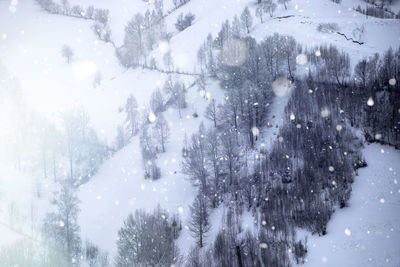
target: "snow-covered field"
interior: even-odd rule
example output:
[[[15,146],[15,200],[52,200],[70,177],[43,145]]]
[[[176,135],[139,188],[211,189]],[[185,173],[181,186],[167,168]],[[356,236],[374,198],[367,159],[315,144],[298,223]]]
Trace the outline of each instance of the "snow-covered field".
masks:
[[[134,94],[141,108],[147,107],[152,92],[164,84],[168,75],[155,71],[139,69],[126,70],[118,63],[113,46],[97,40],[90,27],[90,21],[45,13],[33,0],[19,0],[14,13],[9,11],[10,1],[0,1],[0,60],[11,76],[15,77],[19,82],[26,107],[56,121],[61,112],[81,105],[87,110],[94,128],[104,143],[111,144],[116,134],[116,128],[124,119],[119,111],[129,94]],[[196,131],[200,122],[205,120],[203,116],[208,101],[198,93],[196,86],[188,91],[188,108],[184,110],[182,120],[175,109],[170,109],[164,113],[172,133],[165,153],[158,160],[162,173],[162,179],[152,182],[143,178],[142,163],[138,136],[103,164],[97,174],[79,189],[79,197],[81,201],[79,221],[81,227],[83,240],[87,238],[109,252],[111,256],[115,254],[117,233],[127,215],[137,209],[153,210],[158,204],[172,213],[181,214],[184,224],[188,220],[189,207],[197,191],[181,172],[181,150],[185,134],[189,136]],[[400,217],[393,215],[400,214],[399,185],[398,187],[400,153],[390,148],[371,145],[363,151],[369,166],[361,170],[356,178],[349,208],[337,211],[329,224],[327,237],[309,237],[309,252],[307,266],[361,266],[395,266],[400,264]],[[267,18],[262,25],[254,15],[254,26],[250,34],[258,40],[276,32],[294,36],[297,41],[309,47],[324,43],[332,43],[350,54],[353,63],[362,58],[400,44],[400,20],[367,18],[353,10],[360,1],[345,0],[339,5],[327,0],[316,1],[294,0],[288,4],[288,11],[280,6],[272,18]],[[193,0],[166,18],[168,30],[174,33],[169,45],[179,69],[191,72],[197,72],[196,59],[198,49],[211,32],[215,37],[224,21],[239,15],[247,5],[255,14],[254,0]],[[33,202],[39,218],[48,207],[45,203],[54,188],[49,181],[49,189],[44,189],[46,200],[34,200],[35,179],[28,174],[5,175],[9,170],[0,164],[0,218],[6,218],[9,205],[14,201],[22,202],[18,207],[24,222],[29,220],[31,209],[28,204]],[[148,4],[140,0],[99,1],[89,0],[73,0],[69,2],[110,9],[112,39],[118,47],[123,42],[124,26],[136,12],[144,12]],[[277,99],[273,104],[270,121],[271,127],[263,129],[261,142],[269,148],[283,122],[286,99]],[[342,32],[351,37],[355,29],[364,26],[363,45],[356,44],[335,33],[322,33],[317,31],[318,23],[336,22]],[[194,25],[182,32],[176,32],[174,24],[178,15],[189,11],[196,15]],[[18,239],[18,234],[0,224],[0,246]],[[188,231],[184,227],[178,243],[182,252],[187,252],[194,243]],[[61,55],[61,46],[69,44],[76,51],[73,63],[67,65]],[[223,99],[223,93],[217,83],[210,83],[206,86],[212,98]],[[224,212],[221,207],[212,214],[213,228],[212,233],[217,233],[219,219]],[[103,76],[99,87],[93,87],[94,75],[99,72]],[[177,75],[187,85],[191,85],[196,77]],[[166,1],[165,10],[172,9],[171,1]],[[378,249],[381,245],[391,249],[386,252]],[[252,222],[248,213],[244,219],[245,223]],[[29,225],[20,228],[28,234]],[[195,112],[199,114],[200,118],[192,118]]]

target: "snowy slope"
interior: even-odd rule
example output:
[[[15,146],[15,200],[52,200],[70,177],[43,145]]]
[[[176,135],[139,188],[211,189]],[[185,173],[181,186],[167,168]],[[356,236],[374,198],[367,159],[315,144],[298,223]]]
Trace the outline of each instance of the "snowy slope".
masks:
[[[97,40],[91,30],[89,21],[44,13],[32,0],[19,0],[15,13],[9,12],[9,1],[0,1],[0,58],[7,67],[20,81],[24,97],[29,107],[45,114],[50,118],[55,118],[64,110],[83,105],[88,112],[94,127],[103,140],[110,144],[115,134],[116,125],[122,122],[123,116],[117,111],[131,93],[136,97],[141,107],[146,106],[152,92],[163,84],[168,75],[153,71],[139,69],[126,70],[121,67],[114,55],[113,47]],[[117,232],[127,215],[139,208],[151,210],[159,204],[173,213],[181,213],[184,224],[188,217],[188,210],[196,191],[180,171],[181,151],[184,136],[196,131],[207,103],[194,87],[189,90],[189,107],[184,112],[183,119],[179,119],[176,110],[167,111],[164,115],[170,124],[171,135],[166,152],[158,161],[162,171],[162,178],[155,182],[144,180],[138,137],[106,162],[92,180],[80,188],[81,210],[79,221],[81,225],[83,239],[89,238],[101,248],[109,251],[111,255],[115,254]],[[325,43],[331,43],[350,53],[353,63],[358,59],[400,44],[400,25],[398,20],[367,19],[351,9],[357,1],[344,0],[341,6],[326,0],[316,1],[292,0],[286,10],[280,6],[274,17],[291,16],[287,18],[267,18],[263,24],[254,16],[254,26],[251,35],[260,40],[268,34],[278,33],[292,35],[301,43],[309,46]],[[216,37],[222,22],[240,14],[247,5],[254,14],[254,0],[233,1],[229,0],[193,0],[167,17],[168,30],[175,33],[170,44],[177,65],[182,71],[196,71],[197,50],[210,32]],[[79,3],[85,6],[92,4],[96,7],[110,9],[112,37],[117,46],[122,44],[125,24],[137,12],[143,12],[147,6],[142,0],[120,0],[116,1],[94,0],[70,0],[72,4]],[[269,121],[272,126],[262,129],[262,137],[259,143],[269,147],[276,138],[278,128],[283,122],[283,112],[287,99],[276,99],[273,104]],[[364,24],[366,29],[363,45],[355,44],[334,33],[329,34],[317,32],[317,25],[322,22],[336,22],[344,33],[351,35],[354,29]],[[174,25],[177,15],[191,11],[197,16],[194,25],[180,33],[176,32]],[[66,64],[60,53],[63,44],[68,44],[76,51],[73,64]],[[181,250],[184,254],[194,242],[185,228],[179,240]],[[213,233],[217,233],[223,211],[222,207],[212,214]],[[223,99],[223,94],[216,83],[210,83],[207,88],[214,98]],[[313,260],[314,255],[319,255],[315,248],[310,246],[309,266],[319,266],[320,259]],[[92,83],[96,71],[102,72],[103,80],[99,87],[93,88]],[[189,86],[195,77],[179,76]],[[252,224],[248,213],[243,219],[245,224]],[[165,10],[172,9],[171,1],[166,1]],[[191,116],[196,111],[201,117],[196,119]],[[356,178],[355,193],[359,186]],[[355,194],[351,199],[360,199]]]
[[[288,2],[288,11],[283,6],[279,5],[273,17],[265,16],[263,25],[255,15],[255,1],[245,0],[237,1],[223,0],[217,1],[193,0],[166,18],[171,31],[175,30],[173,26],[179,14],[190,12],[196,15],[196,20],[192,26],[172,38],[170,46],[173,53],[184,59],[196,58],[198,49],[210,33],[215,37],[219,31],[223,22],[227,19],[231,21],[234,15],[240,15],[245,7],[249,6],[253,16],[253,29],[250,35],[259,40],[276,32],[280,34],[291,35],[300,43],[309,47],[324,43],[336,45],[338,48],[348,52],[354,62],[364,57],[372,55],[377,52],[382,52],[391,46],[396,46],[400,44],[400,24],[398,20],[379,19],[370,17],[366,19],[364,15],[353,10],[356,6],[353,1],[343,1],[342,6],[327,0],[318,1],[296,0]],[[336,22],[340,27],[340,31],[351,37],[354,30],[362,25],[366,27],[364,39],[365,44],[361,46],[350,41],[346,41],[344,37],[334,33],[328,34],[317,32],[318,23]],[[181,59],[180,68],[191,72],[196,67]],[[279,18],[279,17],[291,16],[288,18]]]
[[[122,120],[118,113],[119,107],[123,105],[128,95],[132,93],[143,106],[148,102],[151,92],[164,83],[166,75],[161,75],[157,72],[152,72],[139,69],[133,70],[127,70],[121,67],[114,54],[114,46],[97,40],[91,29],[91,21],[63,16],[47,14],[32,0],[23,0],[18,2],[16,13],[9,12],[9,1],[0,1],[0,16],[5,23],[0,23],[0,47],[0,58],[11,74],[18,78],[22,88],[24,100],[28,108],[43,114],[51,120],[56,121],[62,112],[70,110],[76,107],[83,106],[88,113],[94,128],[96,129],[101,139],[110,143],[115,136],[117,124]],[[63,44],[69,45],[75,52],[71,64],[67,64],[61,54]],[[102,84],[94,89],[93,85],[94,77],[98,71],[102,74]]]
[[[400,248],[399,244],[400,236],[400,151],[386,146],[370,144],[362,151],[369,166],[359,170],[359,175],[355,177],[353,189],[348,208],[337,210],[328,224],[327,235],[322,237],[314,236],[309,236],[308,241],[309,250],[305,266],[347,266],[351,267],[364,266],[400,266]]]

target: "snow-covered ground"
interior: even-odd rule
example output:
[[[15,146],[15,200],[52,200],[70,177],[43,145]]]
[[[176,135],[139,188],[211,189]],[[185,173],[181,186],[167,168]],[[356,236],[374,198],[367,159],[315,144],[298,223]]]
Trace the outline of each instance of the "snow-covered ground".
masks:
[[[400,151],[391,147],[372,144],[365,147],[363,154],[368,164],[367,168],[359,169],[359,175],[355,177],[352,194],[349,203],[349,207],[336,211],[328,224],[327,235],[323,236],[308,236],[308,253],[306,267],[325,266],[347,266],[351,267],[366,266],[400,266],[400,163]]]

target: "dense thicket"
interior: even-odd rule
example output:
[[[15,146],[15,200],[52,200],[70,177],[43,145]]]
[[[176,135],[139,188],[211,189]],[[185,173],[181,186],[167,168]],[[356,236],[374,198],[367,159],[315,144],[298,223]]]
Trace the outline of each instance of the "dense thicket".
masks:
[[[170,217],[166,211],[158,207],[151,213],[147,213],[142,210],[137,210],[134,214],[130,214],[124,222],[124,226],[120,230],[118,234],[119,237],[117,242],[118,246],[118,254],[116,260],[116,266],[124,266],[128,267],[133,266],[170,266],[178,260],[178,251],[174,242],[178,237],[182,226],[177,216]]]
[[[391,48],[381,56],[377,54],[371,57],[364,59],[357,64],[354,70],[353,80],[345,89],[341,91],[341,101],[347,112],[348,118],[352,125],[363,129],[366,139],[371,142],[379,142],[392,145],[400,149],[400,85],[399,81],[400,77],[400,47],[396,51]]]
[[[395,18],[399,19],[400,17],[400,11],[396,14],[391,10],[391,6],[393,2],[393,0],[364,0],[365,4],[365,8],[359,5],[357,6],[356,11],[357,11],[364,14],[368,17],[369,16],[380,18],[386,18],[390,19]]]

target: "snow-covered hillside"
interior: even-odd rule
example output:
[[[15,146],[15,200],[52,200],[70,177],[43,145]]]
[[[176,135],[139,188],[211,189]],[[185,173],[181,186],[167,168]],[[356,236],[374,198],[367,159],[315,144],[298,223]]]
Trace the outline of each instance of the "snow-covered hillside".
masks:
[[[308,262],[303,266],[396,266],[400,265],[398,241],[400,237],[400,192],[399,181],[400,175],[399,170],[400,152],[390,147],[373,144],[368,146],[362,151],[369,166],[361,169],[355,181],[349,207],[336,212],[328,226],[328,235],[321,237],[313,236],[308,239],[309,248]]]
[[[361,59],[400,46],[400,20],[368,17],[354,10],[362,1],[343,0],[340,4],[329,1],[292,0],[287,2],[287,9],[279,4],[272,17],[266,14],[262,24],[256,14],[257,4],[255,0],[192,0],[175,10],[172,0],[164,0],[166,30],[172,35],[167,48],[155,46],[150,55],[156,59],[158,70],[149,68],[124,68],[116,56],[116,48],[124,44],[125,27],[134,15],[153,8],[152,1],[133,0],[97,1],[69,0],[71,5],[92,6],[109,10],[110,16],[111,42],[100,41],[93,32],[91,20],[49,13],[44,10],[34,0],[0,1],[0,68],[8,75],[0,76],[2,81],[11,78],[18,82],[20,104],[11,107],[0,100],[0,127],[9,129],[15,117],[3,115],[23,105],[26,112],[43,116],[58,128],[64,113],[82,106],[90,119],[89,126],[93,127],[100,141],[112,149],[114,153],[102,163],[94,176],[78,187],[79,207],[80,211],[78,219],[82,241],[90,240],[113,259],[117,252],[118,232],[129,214],[141,209],[151,212],[159,205],[170,213],[179,215],[183,226],[177,244],[181,254],[186,257],[195,245],[195,239],[189,231],[190,209],[198,190],[182,171],[183,157],[182,149],[187,139],[197,132],[201,122],[212,125],[204,116],[207,105],[214,99],[221,104],[229,100],[217,80],[207,77],[205,91],[201,91],[197,82],[201,68],[197,62],[198,52],[210,33],[216,37],[224,22],[239,16],[247,6],[255,19],[248,35],[260,42],[275,33],[293,36],[298,43],[309,49],[320,44],[332,44],[349,54],[352,67]],[[367,145],[363,152],[369,167],[360,170],[354,184],[348,208],[337,210],[329,223],[326,236],[319,237],[301,230],[299,236],[308,235],[308,251],[305,266],[396,266],[400,264],[399,246],[397,241],[400,236],[400,217],[394,215],[400,212],[400,190],[397,184],[400,171],[396,169],[400,158],[397,150],[385,146]],[[39,223],[51,208],[49,203],[58,187],[55,182],[25,168],[19,169],[14,166],[14,158],[8,158],[8,151],[2,151],[1,142],[9,144],[8,132],[0,130],[0,169],[0,247],[32,234],[31,223],[39,229]],[[132,95],[137,99],[139,111],[144,113],[149,108],[152,93],[161,88],[170,77],[181,81],[187,88],[187,106],[180,115],[176,108],[170,107],[162,113],[168,123],[170,134],[165,153],[161,153],[156,160],[161,170],[161,179],[154,181],[145,178],[139,135],[132,137],[127,145],[120,150],[114,149],[118,126],[126,124],[123,109],[127,98]],[[258,129],[260,133],[254,149],[248,149],[242,157],[252,159],[262,150],[271,151],[282,127],[290,118],[285,109],[289,96],[273,98],[265,127]],[[205,241],[211,245],[219,231],[223,229],[227,208],[224,204],[211,212],[211,230]],[[195,15],[194,24],[180,32],[175,27],[178,16],[189,12]],[[247,210],[242,216],[242,226],[256,231],[255,219]],[[73,61],[68,65],[61,53],[63,45],[69,45],[74,51]],[[170,50],[175,69],[168,71],[163,60],[166,50]],[[320,24],[336,24],[336,31],[318,31]],[[309,64],[299,64],[296,69],[299,74],[308,73]],[[8,97],[14,93],[3,89],[0,82],[0,98],[3,94]],[[397,1],[392,8],[396,14],[400,8]],[[14,204],[19,215],[12,215]],[[10,226],[13,217],[19,222]],[[38,185],[42,194],[37,197]]]

